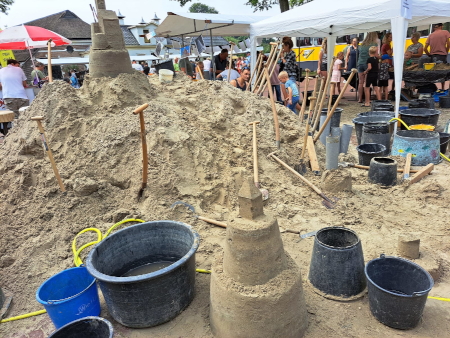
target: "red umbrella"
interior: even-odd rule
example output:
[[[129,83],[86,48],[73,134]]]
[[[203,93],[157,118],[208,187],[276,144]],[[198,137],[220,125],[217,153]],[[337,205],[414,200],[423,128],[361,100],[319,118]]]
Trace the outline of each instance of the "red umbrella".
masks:
[[[48,46],[48,63],[49,79],[52,83],[51,64],[51,47],[71,44],[71,41],[60,35],[52,31],[40,27],[20,25],[20,26],[10,27],[0,32],[0,50],[21,50],[35,48],[42,48]],[[31,50],[30,55],[31,57]]]

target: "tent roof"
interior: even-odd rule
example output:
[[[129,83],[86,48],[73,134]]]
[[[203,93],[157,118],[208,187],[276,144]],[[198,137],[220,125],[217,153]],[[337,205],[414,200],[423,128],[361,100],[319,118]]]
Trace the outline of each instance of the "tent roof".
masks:
[[[52,59],[51,61],[52,65],[62,65],[81,64],[89,64],[89,57],[81,58],[83,57],[68,57],[66,58],[60,58]],[[36,59],[36,61],[40,62],[47,66],[48,62],[48,59],[46,58],[44,59]]]
[[[271,37],[294,36],[316,37],[339,36],[357,33],[382,30],[391,28],[391,18],[401,16],[401,0],[360,0],[356,3],[352,2],[329,0],[315,0],[306,4],[259,22],[251,24],[251,35],[255,37]],[[409,26],[422,26],[447,21],[450,14],[450,0],[409,0],[413,19],[409,20]]]
[[[188,36],[209,35],[209,29],[212,29],[212,36],[241,36],[250,34],[250,24],[266,19],[268,16],[259,16],[255,15],[251,16],[247,15],[223,14],[195,13],[177,13],[169,12],[168,15],[156,30],[157,36],[163,37],[172,36],[179,36],[184,35]]]

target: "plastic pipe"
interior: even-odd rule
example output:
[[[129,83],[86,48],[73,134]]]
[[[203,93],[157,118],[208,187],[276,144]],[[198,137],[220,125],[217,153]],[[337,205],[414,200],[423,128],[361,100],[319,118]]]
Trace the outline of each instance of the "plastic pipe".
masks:
[[[348,124],[344,124],[342,127],[342,131],[340,143],[340,153],[342,153],[347,154],[350,141],[353,128],[353,126]]]
[[[319,138],[322,143],[322,144],[326,145],[326,138],[330,133],[330,123],[328,122]],[[327,118],[326,114],[325,116],[320,115],[320,128],[322,128],[323,124]]]
[[[340,147],[340,134],[339,132],[338,136],[327,136],[326,139],[326,168],[327,170],[336,169],[338,168],[338,159]]]
[[[342,132],[340,127],[331,127],[331,131],[330,136],[335,137],[339,137],[339,142],[338,155],[340,152],[340,140]]]

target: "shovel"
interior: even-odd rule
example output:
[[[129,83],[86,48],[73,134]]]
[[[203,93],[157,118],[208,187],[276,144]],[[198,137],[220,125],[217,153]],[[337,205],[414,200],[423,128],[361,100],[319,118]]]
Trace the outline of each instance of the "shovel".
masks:
[[[182,201],[175,201],[170,207],[170,209],[172,209],[177,205],[182,205],[186,206],[189,210],[191,210],[194,215],[194,217],[205,222],[219,226],[225,228],[227,227],[227,224],[222,222],[207,218],[196,214],[194,206]]]
[[[257,144],[256,125],[260,123],[260,121],[256,121],[249,123],[249,125],[253,125],[253,154],[254,166],[253,164],[254,170],[254,181],[255,185],[260,191],[262,195],[263,200],[267,200],[269,197],[269,193],[267,189],[261,189],[259,180],[258,163]]]
[[[327,208],[332,210],[335,206],[334,202],[329,199],[328,197],[323,194],[323,192],[308,180],[276,156],[275,155],[276,152],[272,152],[274,153],[270,153],[267,157],[272,158],[291,172],[298,177],[306,184],[316,193],[321,197],[323,198],[322,204]]]

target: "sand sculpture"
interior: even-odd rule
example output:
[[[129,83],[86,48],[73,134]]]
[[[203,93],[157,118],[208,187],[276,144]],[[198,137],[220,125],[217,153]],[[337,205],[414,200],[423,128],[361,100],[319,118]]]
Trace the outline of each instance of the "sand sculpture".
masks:
[[[277,220],[269,214],[265,215],[263,211],[263,202],[261,193],[255,186],[252,178],[247,178],[244,182],[238,196],[240,208],[239,213],[240,218],[236,215],[233,222],[228,222],[226,241],[223,257],[219,257],[213,267],[211,279],[210,306],[210,319],[211,329],[215,337],[228,338],[302,337],[307,327],[307,317],[302,285],[302,281],[300,269],[284,249]]]
[[[91,24],[92,48],[89,56],[90,58],[89,66],[91,78],[107,77],[116,77],[121,73],[131,73],[134,71],[131,65],[130,58],[124,42],[122,31],[120,27],[118,18],[115,12],[110,10],[106,10],[105,0],[96,0],[98,22]]]

